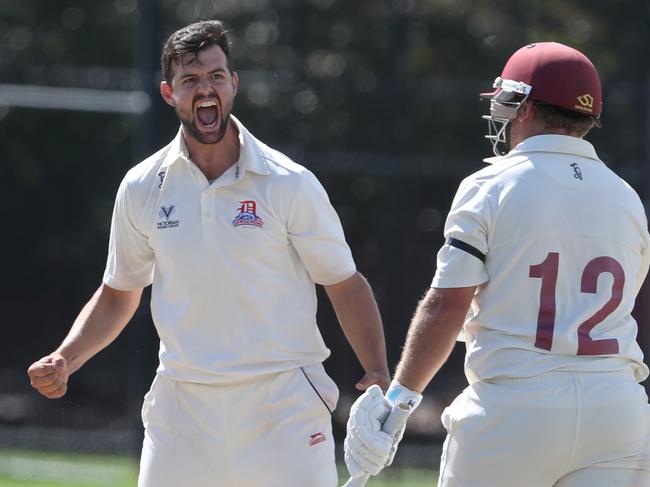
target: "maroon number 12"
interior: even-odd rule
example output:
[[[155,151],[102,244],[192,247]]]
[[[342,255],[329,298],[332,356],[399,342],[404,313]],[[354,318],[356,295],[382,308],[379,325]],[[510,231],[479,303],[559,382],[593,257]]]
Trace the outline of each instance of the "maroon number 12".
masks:
[[[600,274],[607,272],[613,276],[613,281],[610,298],[599,310],[581,324],[577,329],[578,341],[577,355],[592,355],[615,354],[619,352],[619,345],[617,340],[613,338],[595,340],[591,338],[590,333],[593,328],[615,310],[621,302],[625,278],[625,273],[620,263],[610,256],[601,256],[591,260],[584,269],[582,275],[580,292],[596,294]],[[540,299],[535,346],[542,349],[550,351],[552,347],[556,310],[556,288],[559,266],[560,255],[556,252],[550,252],[540,264],[530,266],[529,277],[541,279]]]

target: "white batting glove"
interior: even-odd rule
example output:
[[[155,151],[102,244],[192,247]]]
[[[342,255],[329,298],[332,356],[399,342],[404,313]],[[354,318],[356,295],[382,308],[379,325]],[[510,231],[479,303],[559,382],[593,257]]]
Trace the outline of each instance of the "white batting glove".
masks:
[[[347,424],[347,433],[344,443],[344,459],[349,472],[352,477],[359,477],[365,474],[376,475],[383,469],[390,455],[393,443],[393,438],[381,430],[382,425],[390,410],[390,405],[384,397],[380,387],[376,385],[372,385],[358,398],[352,406]]]
[[[385,396],[385,398],[391,407],[396,404],[405,403],[410,406],[410,415],[418,407],[422,400],[423,396],[419,393],[410,390],[400,384],[397,380],[393,380],[390,385]],[[388,466],[392,464],[399,443],[402,439],[404,434],[406,423],[405,423],[394,435],[390,453],[386,462],[385,466]]]

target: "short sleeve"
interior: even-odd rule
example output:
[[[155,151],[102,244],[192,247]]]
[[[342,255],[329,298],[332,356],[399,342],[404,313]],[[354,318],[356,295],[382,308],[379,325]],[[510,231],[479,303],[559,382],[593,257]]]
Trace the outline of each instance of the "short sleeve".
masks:
[[[154,260],[153,250],[150,246],[146,235],[134,217],[138,212],[134,211],[132,197],[129,192],[129,187],[125,178],[118,189],[112,218],[107,263],[103,278],[103,282],[113,288],[120,290],[132,290],[145,287],[153,281]]]
[[[314,282],[324,285],[336,284],[352,276],[357,270],[349,247],[345,239],[343,230],[338,216],[331,204],[325,189],[311,172],[306,170],[303,174],[290,209],[288,221],[288,232],[290,240],[311,278]]]
[[[462,247],[471,246],[478,254],[487,255],[488,251],[487,233],[491,215],[488,197],[484,188],[472,180],[468,179],[461,184],[457,192],[446,220],[444,233],[446,242],[437,254],[437,268],[431,286],[441,288],[467,287],[481,284],[490,280],[483,261]],[[457,245],[449,243],[456,241]]]

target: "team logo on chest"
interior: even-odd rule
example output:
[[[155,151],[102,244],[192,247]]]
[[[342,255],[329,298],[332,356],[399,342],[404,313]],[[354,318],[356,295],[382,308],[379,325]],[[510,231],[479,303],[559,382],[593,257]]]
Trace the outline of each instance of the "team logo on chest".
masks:
[[[238,202],[242,205],[237,209],[238,213],[232,222],[234,226],[252,226],[262,228],[265,222],[256,214],[256,202],[253,200],[246,200]]]
[[[167,206],[161,206],[158,214],[159,220],[157,223],[157,229],[173,228],[179,226],[179,219],[171,219],[177,209],[174,204]]]

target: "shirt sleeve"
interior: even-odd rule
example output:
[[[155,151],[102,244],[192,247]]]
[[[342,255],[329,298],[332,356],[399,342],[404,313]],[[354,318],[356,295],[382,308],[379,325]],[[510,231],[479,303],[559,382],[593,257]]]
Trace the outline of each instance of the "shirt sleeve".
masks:
[[[126,178],[118,189],[112,218],[107,263],[103,278],[103,282],[112,288],[127,291],[145,287],[153,281],[154,262],[154,253],[148,242],[148,238],[136,221],[132,198]]]
[[[447,241],[439,251],[437,257],[437,267],[431,286],[441,288],[467,287],[481,284],[489,280],[484,261],[477,257],[474,253],[488,256],[488,245],[487,234],[490,218],[490,207],[486,192],[482,186],[471,180],[465,180],[459,187],[446,220],[444,234]],[[471,246],[476,252],[469,252],[461,247]],[[456,245],[449,243],[456,241]]]
[[[636,288],[638,293],[647,276],[650,265],[650,235],[647,230],[648,226],[644,215],[642,222],[642,240],[640,246],[640,251],[641,259],[638,273],[636,277]]]
[[[311,172],[306,170],[303,174],[289,212],[288,231],[290,240],[298,254],[312,280],[318,284],[329,285],[338,283],[352,276],[356,271],[356,266],[349,247],[345,239],[343,230],[338,216],[331,204],[325,189]]]

